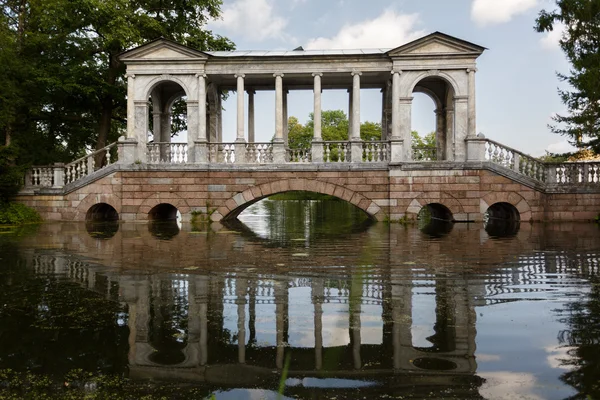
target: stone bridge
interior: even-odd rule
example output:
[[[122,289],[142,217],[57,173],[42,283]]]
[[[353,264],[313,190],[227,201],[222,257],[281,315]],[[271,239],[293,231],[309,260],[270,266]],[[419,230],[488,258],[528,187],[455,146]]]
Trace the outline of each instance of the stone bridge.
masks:
[[[480,221],[488,217],[526,221],[553,220],[591,220],[600,213],[600,163],[545,163],[476,133],[475,90],[476,59],[485,51],[483,47],[437,32],[394,49],[262,52],[249,51],[201,52],[161,38],[120,55],[127,68],[127,132],[119,141],[70,163],[33,167],[25,178],[25,187],[18,200],[36,208],[48,220],[120,219],[128,221],[175,217],[178,211],[186,221],[194,215],[215,221],[234,218],[247,206],[273,194],[297,189],[335,196],[352,203],[377,220],[414,220],[425,206],[436,218],[455,221]],[[314,94],[314,135],[309,146],[300,148],[287,146],[287,93],[292,90],[311,90]],[[321,91],[331,89],[347,89],[349,94],[349,123],[348,141],[323,141],[321,117]],[[426,93],[436,104],[436,148],[416,148],[411,141],[412,93]],[[360,136],[360,89],[380,89],[382,94],[381,141],[363,141]],[[271,142],[255,141],[254,94],[258,91],[275,91],[275,132]],[[223,142],[222,94],[235,91],[237,99],[237,126],[234,142]],[[174,102],[183,97],[187,103],[187,142],[171,143],[171,112]]]

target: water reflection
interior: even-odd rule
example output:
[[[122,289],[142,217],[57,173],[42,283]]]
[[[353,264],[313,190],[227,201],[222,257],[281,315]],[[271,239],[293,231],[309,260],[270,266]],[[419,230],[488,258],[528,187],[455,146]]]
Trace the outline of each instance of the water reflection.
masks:
[[[42,225],[39,233],[19,240],[4,235],[0,241],[4,266],[0,273],[0,367],[63,375],[73,368],[125,374],[134,379],[173,380],[199,386],[223,399],[275,396],[286,357],[291,361],[285,394],[289,397],[333,399],[391,396],[477,398],[488,397],[563,398],[580,394],[598,398],[597,376],[600,342],[597,319],[600,294],[596,280],[600,261],[598,228],[590,225],[524,225],[508,239],[499,240],[479,225],[457,224],[443,234],[428,235],[412,227],[378,224],[353,233],[349,228],[323,227],[304,221],[316,213],[333,215],[312,204],[301,211],[272,208],[293,220],[288,228],[275,220],[262,224],[246,220],[246,232],[236,232],[214,223],[204,231],[183,229],[169,239],[142,224],[124,224],[111,238],[99,240],[78,224]],[[528,377],[527,385],[515,385],[517,377]]]

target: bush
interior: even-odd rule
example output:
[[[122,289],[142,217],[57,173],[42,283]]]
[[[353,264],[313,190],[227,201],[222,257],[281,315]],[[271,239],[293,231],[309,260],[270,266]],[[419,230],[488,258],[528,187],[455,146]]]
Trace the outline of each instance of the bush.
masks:
[[[41,222],[41,218],[37,211],[29,207],[19,203],[8,203],[0,202],[0,225],[19,225],[27,223],[32,223]]]
[[[0,146],[0,202],[8,202],[13,196],[17,194],[21,187],[23,182],[24,171],[24,167],[13,165],[17,155],[17,150],[13,147],[8,147]]]

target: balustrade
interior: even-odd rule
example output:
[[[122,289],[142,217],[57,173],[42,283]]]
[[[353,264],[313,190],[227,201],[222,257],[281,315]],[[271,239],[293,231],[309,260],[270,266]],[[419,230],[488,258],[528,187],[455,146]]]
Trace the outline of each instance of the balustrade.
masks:
[[[297,149],[287,149],[286,151],[287,155],[286,159],[288,162],[299,163],[310,163],[312,160],[311,149],[301,148]]]
[[[187,163],[188,157],[188,145],[185,143],[156,142],[148,144],[147,159],[149,164],[167,163],[172,164],[182,164]]]
[[[510,169],[518,173],[542,182],[546,182],[546,175],[547,165],[537,159],[494,141],[487,139],[485,146],[485,151],[484,158],[486,160]]]
[[[265,164],[273,162],[273,145],[270,143],[248,143],[246,146],[246,155],[245,159],[247,163],[258,164]]]
[[[351,152],[350,143],[349,141],[327,141],[322,143],[324,147],[323,158],[324,162],[339,163],[347,163],[351,161],[351,157],[350,156]]]
[[[437,150],[438,149],[424,146],[413,146],[412,150],[413,154],[412,161],[437,161]]]
[[[363,157],[363,162],[388,162],[390,159],[389,149],[389,145],[387,141],[367,141],[362,143]]]

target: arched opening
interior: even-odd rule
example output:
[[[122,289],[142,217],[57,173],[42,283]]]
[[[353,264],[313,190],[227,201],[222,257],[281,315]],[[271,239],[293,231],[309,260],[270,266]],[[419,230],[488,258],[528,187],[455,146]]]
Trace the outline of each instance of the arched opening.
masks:
[[[119,217],[118,213],[115,208],[110,205],[106,203],[98,203],[89,208],[86,214],[86,221],[100,222],[113,221],[118,221]]]
[[[242,206],[228,217],[228,221],[238,221],[245,225],[245,230],[259,237],[280,242],[290,242],[294,245],[309,247],[311,242],[320,237],[332,235],[342,235],[362,231],[372,224],[373,219],[363,210],[351,203],[333,196],[307,191],[288,191],[257,199]],[[233,229],[236,225],[230,225]]]
[[[187,99],[185,91],[182,86],[175,82],[171,81],[162,81],[151,90],[149,98],[149,111],[150,117],[148,121],[149,149],[150,162],[184,162],[188,159],[182,146],[175,145],[187,143]]]
[[[168,240],[176,236],[179,232],[181,228],[181,212],[174,206],[167,203],[161,203],[152,208],[148,214],[149,224],[148,229],[153,236],[159,239]]]
[[[517,234],[520,228],[520,214],[516,207],[509,203],[505,202],[499,202],[491,205],[484,215],[484,228],[489,235],[493,237],[511,237]]]
[[[438,76],[429,76],[420,80],[413,89],[414,97],[411,131],[418,132],[418,136],[413,133],[413,160],[420,161],[453,160],[453,149],[452,145],[454,128],[454,98],[455,94],[452,85],[443,78]],[[429,101],[427,101],[427,97],[433,101],[433,111]]]
[[[439,203],[430,203],[422,207],[417,216],[419,230],[424,233],[434,238],[438,238],[446,235],[452,232],[454,219],[451,211],[445,206]]]
[[[115,208],[108,204],[104,203],[98,203],[89,208],[86,214],[86,230],[91,237],[98,239],[108,239],[114,236],[118,232],[119,226],[119,216]]]

